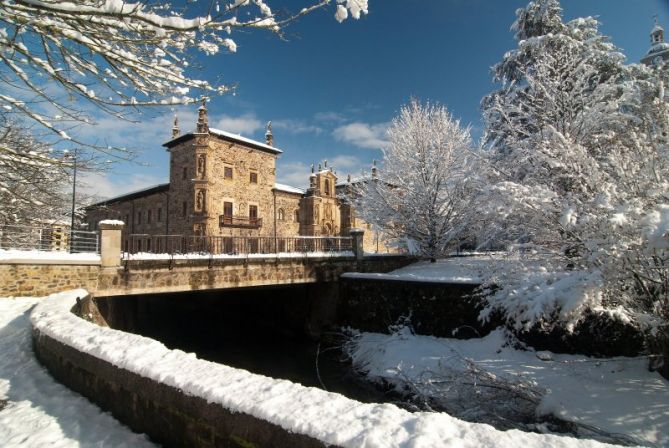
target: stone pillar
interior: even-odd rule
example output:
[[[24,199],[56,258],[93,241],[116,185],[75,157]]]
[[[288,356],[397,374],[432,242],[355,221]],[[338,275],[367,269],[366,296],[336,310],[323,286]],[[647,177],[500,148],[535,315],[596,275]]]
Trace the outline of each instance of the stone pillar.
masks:
[[[117,267],[121,265],[121,248],[122,232],[124,225],[123,221],[108,220],[104,220],[99,222],[98,226],[101,233],[101,245],[100,249],[101,253],[101,263],[103,268],[108,267]]]
[[[363,244],[364,236],[364,230],[357,228],[351,228],[349,233],[352,238],[352,250],[355,255],[357,260],[361,260],[364,256],[364,242]]]

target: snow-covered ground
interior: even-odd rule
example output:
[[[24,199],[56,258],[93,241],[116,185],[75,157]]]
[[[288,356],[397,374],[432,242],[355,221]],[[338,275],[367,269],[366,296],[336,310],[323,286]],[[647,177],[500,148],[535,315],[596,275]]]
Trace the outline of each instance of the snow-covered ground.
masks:
[[[600,428],[610,433],[621,433],[657,446],[669,446],[669,382],[658,374],[647,370],[648,361],[644,358],[628,358],[594,359],[583,356],[563,355],[541,352],[516,350],[506,344],[504,332],[500,329],[481,339],[461,340],[416,336],[405,328],[390,335],[362,333],[351,347],[354,364],[372,380],[383,379],[400,386],[422,387],[421,393],[433,394],[441,392],[430,379],[442,380],[467,370],[470,360],[483,369],[504,379],[529,382],[545,393],[538,408],[539,413],[552,413],[564,419]],[[377,278],[457,283],[479,283],[489,275],[492,266],[514,262],[499,254],[491,256],[456,257],[439,260],[435,263],[419,262],[386,274],[344,274],[349,277]]]
[[[421,261],[393,271],[388,273],[346,273],[343,277],[352,278],[377,279],[413,281],[421,281],[453,283],[480,284],[488,273],[492,262],[498,263],[504,260],[503,255],[489,255],[456,257],[441,259],[433,263],[429,261]]]
[[[136,434],[86,399],[53,380],[46,370],[38,363],[32,352],[30,323],[28,315],[31,308],[41,299],[29,298],[0,298],[0,446],[4,448],[19,447],[31,448],[36,447],[147,447],[154,446],[145,436]]]
[[[100,262],[100,255],[95,253],[70,253],[66,251],[49,251],[27,250],[22,250],[12,249],[8,250],[0,249],[0,262],[5,261],[18,260],[29,261],[34,260],[40,262],[48,261],[83,262]]]
[[[520,351],[507,346],[503,332],[500,328],[482,339],[459,340],[413,335],[407,331],[399,331],[390,335],[367,333],[360,334],[352,354],[355,365],[365,371],[371,380],[385,379],[400,386],[408,380],[417,385],[431,378],[446,378],[457,372],[467,371],[468,360],[499,377],[511,380],[533,382],[546,393],[539,406],[540,413],[552,413],[564,419],[600,428],[610,433],[626,434],[639,440],[663,447],[669,446],[669,382],[656,373],[647,371],[647,358],[626,358],[596,359],[583,356],[554,354],[548,352]]]
[[[560,447],[569,448],[606,446],[594,441],[516,431],[499,431],[489,425],[466,422],[442,413],[411,413],[390,404],[364,404],[334,393],[264,376],[198,359],[195,355],[169,349],[155,340],[98,326],[78,318],[69,312],[75,297],[84,295],[86,291],[78,290],[53,295],[39,303],[31,315],[31,322],[40,332],[115,365],[180,389],[185,393],[204,397],[210,402],[219,403],[231,410],[250,414],[292,431],[311,436],[329,444],[345,447],[389,448],[394,447],[492,447],[507,448]],[[27,331],[28,323],[20,319],[13,324]]]

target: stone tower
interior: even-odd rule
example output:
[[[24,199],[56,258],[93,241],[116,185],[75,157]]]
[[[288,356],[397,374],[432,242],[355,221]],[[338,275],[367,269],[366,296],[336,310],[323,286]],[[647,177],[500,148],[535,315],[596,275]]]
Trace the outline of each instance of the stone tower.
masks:
[[[314,168],[312,164],[312,172],[310,176],[310,185],[300,203],[301,220],[300,225],[300,234],[308,236],[340,236],[340,206],[336,191],[336,185],[337,177],[332,168],[328,166],[327,161],[324,161],[323,165],[319,164],[317,172],[314,172]]]
[[[655,24],[650,34],[651,46],[644,57],[641,59],[641,63],[648,65],[658,65],[664,63],[669,60],[669,43],[664,41],[664,28],[659,24],[656,15],[655,20]]]

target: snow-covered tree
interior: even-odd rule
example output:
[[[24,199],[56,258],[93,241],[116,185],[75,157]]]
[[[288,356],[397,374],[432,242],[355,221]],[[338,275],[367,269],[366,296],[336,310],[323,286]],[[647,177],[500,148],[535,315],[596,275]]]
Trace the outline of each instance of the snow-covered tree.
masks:
[[[458,239],[464,232],[464,216],[469,212],[474,189],[471,168],[468,157],[472,146],[469,128],[463,128],[443,106],[420,103],[414,100],[407,106],[402,107],[399,116],[394,119],[388,131],[389,145],[383,151],[383,166],[364,182],[360,183],[356,193],[356,208],[363,220],[376,226],[392,237],[405,238],[414,244],[419,252],[433,260],[447,251],[457,246]]]
[[[581,18],[563,23],[558,0],[537,0],[518,12],[515,27],[519,48],[508,53],[493,71],[502,88],[482,101],[486,127],[485,141],[490,165],[486,210],[499,218],[489,229],[495,236],[526,250],[525,263],[511,270],[507,269],[489,279],[499,287],[489,298],[489,310],[502,309],[516,326],[526,328],[538,324],[548,327],[557,323],[572,329],[588,310],[608,313],[636,324],[667,321],[667,288],[669,209],[667,126],[669,115],[664,89],[668,77],[663,69],[623,65],[624,56],[599,32],[597,19]]]
[[[66,158],[56,155],[50,147],[36,140],[14,123],[4,121],[0,126],[0,226],[19,224],[28,225],[46,223],[69,215],[68,206],[70,200],[67,194],[68,187],[72,187],[70,171],[72,162]]]
[[[87,123],[92,119],[84,112],[86,103],[123,118],[131,108],[148,105],[186,104],[195,101],[197,96],[227,92],[231,88],[193,77],[188,70],[195,49],[209,56],[221,51],[236,52],[237,45],[230,35],[239,30],[267,30],[280,35],[286,25],[295,19],[329,4],[331,0],[305,0],[302,5],[290,3],[291,7],[302,7],[296,12],[275,12],[266,0],[214,0],[203,2],[187,1],[188,9],[178,9],[166,2],[127,2],[120,0],[0,0],[0,86],[0,105],[3,114],[17,114],[10,119],[28,118],[66,140],[74,138],[67,131],[76,124]],[[367,12],[367,0],[336,0],[335,18],[341,22],[350,15],[356,19]]]

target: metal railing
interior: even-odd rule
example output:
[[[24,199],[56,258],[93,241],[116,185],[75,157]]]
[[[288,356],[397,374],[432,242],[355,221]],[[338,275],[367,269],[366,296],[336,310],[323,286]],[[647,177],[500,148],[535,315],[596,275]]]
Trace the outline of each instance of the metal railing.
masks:
[[[34,250],[48,252],[94,253],[99,253],[100,247],[99,233],[95,231],[69,230],[69,227],[56,225],[39,227],[33,226],[5,225],[0,227],[0,250],[15,250],[30,251]]]
[[[132,255],[140,253],[165,254],[171,255],[180,254],[233,255],[295,253],[304,253],[325,252],[330,253],[352,251],[352,238],[348,237],[248,237],[226,236],[198,236],[131,234],[125,240],[123,250],[127,254]]]
[[[241,216],[219,215],[219,226],[222,227],[252,228],[258,228],[262,227],[262,218],[254,217]]]

